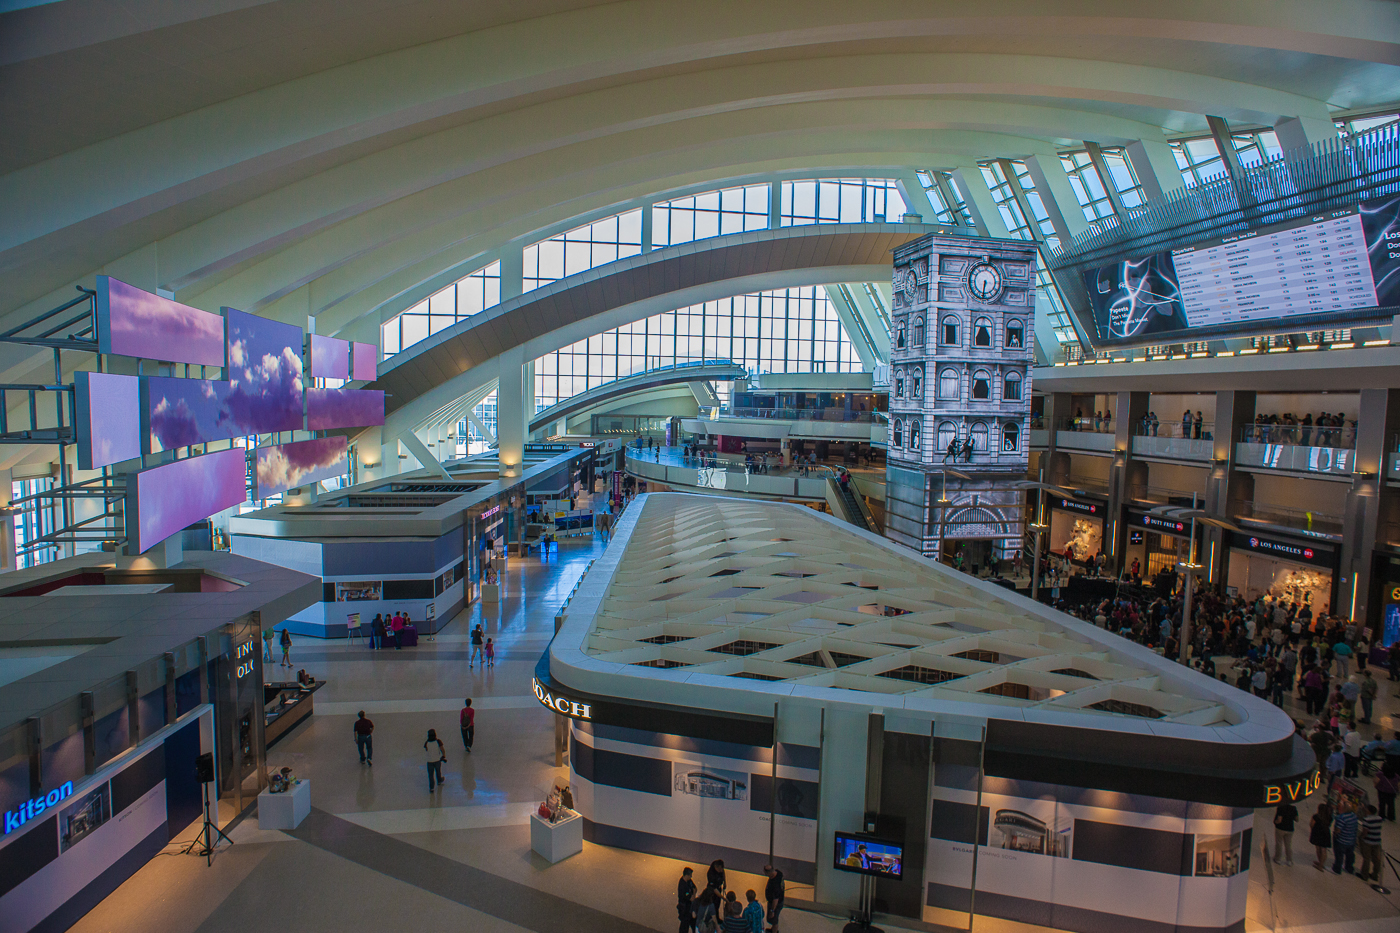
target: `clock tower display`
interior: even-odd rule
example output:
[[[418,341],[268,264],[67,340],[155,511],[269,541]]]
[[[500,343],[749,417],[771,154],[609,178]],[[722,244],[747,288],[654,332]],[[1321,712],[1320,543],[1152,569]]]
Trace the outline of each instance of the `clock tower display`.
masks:
[[[1025,241],[931,234],[894,250],[886,507],[886,536],[923,554],[962,564],[967,570],[1012,557],[1023,541],[1023,492],[1013,486],[1027,477],[1035,292],[1035,247]]]

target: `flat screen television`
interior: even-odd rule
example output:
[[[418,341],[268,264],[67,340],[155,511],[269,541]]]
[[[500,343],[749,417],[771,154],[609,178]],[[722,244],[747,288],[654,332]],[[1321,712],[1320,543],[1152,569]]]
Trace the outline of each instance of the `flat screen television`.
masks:
[[[902,879],[903,842],[864,834],[848,833],[837,831],[835,835],[835,847],[834,864],[835,869],[898,880]]]

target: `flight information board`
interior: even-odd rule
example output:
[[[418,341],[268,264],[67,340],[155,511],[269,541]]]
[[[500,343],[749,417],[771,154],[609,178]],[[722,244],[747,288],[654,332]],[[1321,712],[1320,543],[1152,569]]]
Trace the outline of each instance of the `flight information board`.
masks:
[[[1400,305],[1400,197],[1392,197],[1207,241],[1084,273],[1100,343],[1122,343],[1197,339],[1277,329],[1280,325],[1334,327],[1365,312]]]

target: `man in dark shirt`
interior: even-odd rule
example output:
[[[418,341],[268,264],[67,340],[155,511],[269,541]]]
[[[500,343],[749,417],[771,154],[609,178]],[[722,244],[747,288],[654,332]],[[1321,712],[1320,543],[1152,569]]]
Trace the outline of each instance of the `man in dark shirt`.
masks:
[[[679,933],[693,933],[695,928],[694,899],[697,892],[697,888],[692,878],[693,873],[691,867],[685,867],[677,886],[677,909],[679,921]]]
[[[767,913],[770,933],[777,933],[778,929],[779,915],[784,905],[785,893],[784,875],[771,865],[765,865],[764,872],[768,879],[765,888],[765,898],[767,902]]]
[[[354,724],[354,735],[361,762],[372,766],[372,734],[374,727],[373,722],[366,717],[364,711],[359,711],[357,719]]]
[[[1292,803],[1284,802],[1278,806],[1274,817],[1275,837],[1275,851],[1272,860],[1277,864],[1293,865],[1291,841],[1298,817],[1298,810]]]

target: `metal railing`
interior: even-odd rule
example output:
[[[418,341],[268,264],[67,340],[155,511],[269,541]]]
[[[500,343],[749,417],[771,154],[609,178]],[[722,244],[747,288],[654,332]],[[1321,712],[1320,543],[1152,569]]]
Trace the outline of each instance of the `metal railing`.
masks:
[[[877,413],[872,411],[848,411],[843,408],[822,408],[816,409],[784,408],[737,407],[719,409],[719,417],[752,418],[779,420],[844,422],[849,423],[872,423]]]
[[[1213,438],[1214,422],[1202,421],[1198,426],[1194,421],[1189,424],[1181,421],[1167,421],[1145,422],[1140,421],[1132,426],[1133,436],[1193,439],[1208,439]]]
[[[1341,534],[1343,529],[1343,517],[1335,514],[1309,509],[1257,501],[1242,503],[1236,518],[1246,519],[1326,534]]]
[[[1347,421],[1343,426],[1265,424],[1251,424],[1242,427],[1239,439],[1243,443],[1284,445],[1306,447],[1323,447],[1339,449],[1355,449],[1356,425],[1355,421]]]
[[[1056,420],[1056,430],[1063,431],[1112,434],[1116,433],[1116,422],[1110,419],[1090,414],[1072,417]]]

